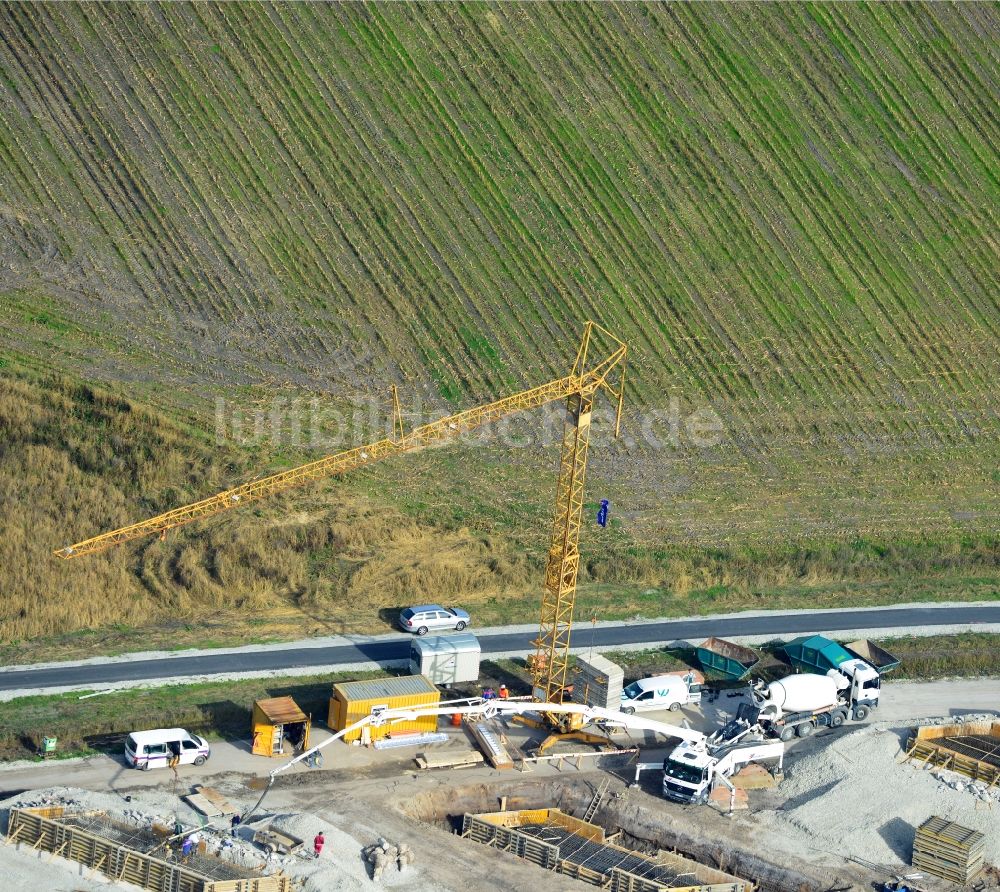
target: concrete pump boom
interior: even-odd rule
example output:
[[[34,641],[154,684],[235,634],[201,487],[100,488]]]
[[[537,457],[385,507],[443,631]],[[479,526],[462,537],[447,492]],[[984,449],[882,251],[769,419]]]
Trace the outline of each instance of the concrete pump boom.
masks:
[[[703,732],[609,709],[574,703],[485,700],[452,701],[436,707],[406,708],[389,709],[366,716],[269,773],[272,778],[351,732],[369,726],[378,726],[403,721],[414,721],[422,717],[460,714],[480,716],[486,719],[530,713],[547,713],[578,716],[581,725],[594,724],[624,728],[630,730],[652,731],[670,737],[676,737],[690,742],[696,746],[705,744],[708,738]]]
[[[680,738],[696,746],[704,746],[708,738],[704,733],[687,727],[677,726],[608,709],[573,703],[484,700],[451,701],[436,707],[425,707],[389,709],[371,714],[337,732],[329,738],[269,772],[267,784],[259,800],[243,817],[244,821],[257,811],[278,775],[300,762],[307,760],[320,750],[350,733],[368,726],[379,726],[401,721],[413,721],[422,717],[458,714],[480,716],[489,719],[499,716],[511,716],[534,713],[575,717],[574,727],[581,727],[589,723],[605,726],[620,727],[630,731],[652,731],[668,737]]]

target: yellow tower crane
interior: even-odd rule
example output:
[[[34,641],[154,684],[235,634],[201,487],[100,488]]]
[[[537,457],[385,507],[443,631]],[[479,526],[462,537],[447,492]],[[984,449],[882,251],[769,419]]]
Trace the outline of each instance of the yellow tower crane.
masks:
[[[345,473],[397,454],[432,445],[510,415],[565,398],[566,404],[554,522],[548,554],[539,632],[532,667],[534,700],[561,704],[565,689],[579,560],[579,541],[592,410],[598,390],[605,389],[616,406],[615,437],[619,432],[625,381],[627,346],[604,328],[588,320],[570,373],[562,378],[490,403],[404,431],[397,393],[393,387],[393,435],[271,476],[254,480],[205,499],[59,549],[53,554],[66,560],[97,553],[119,544],[166,531],[307,483]],[[548,726],[564,733],[578,732],[576,716],[546,716]],[[605,351],[595,360],[594,336],[605,342]]]

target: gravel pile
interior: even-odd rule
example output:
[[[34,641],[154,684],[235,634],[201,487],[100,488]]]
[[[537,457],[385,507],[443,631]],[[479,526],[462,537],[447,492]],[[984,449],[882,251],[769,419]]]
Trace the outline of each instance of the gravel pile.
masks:
[[[176,817],[186,826],[193,828],[199,826],[205,818],[174,795],[152,789],[125,797],[111,793],[93,792],[71,787],[52,787],[39,790],[29,791],[0,802],[0,808],[24,807],[61,806],[105,811],[113,819],[134,827],[149,827],[154,821],[172,828]]]
[[[373,884],[362,853],[363,847],[355,836],[344,832],[324,821],[309,815],[297,814],[282,814],[274,817],[272,826],[305,840],[309,859],[302,861],[294,872],[295,876],[307,878],[303,892],[326,892],[331,889],[340,892],[368,892],[377,886],[404,888],[418,892],[444,892],[444,888],[429,882],[420,876],[420,858],[432,857],[432,853],[418,851],[415,866],[402,873],[395,869],[386,870],[378,885]],[[312,859],[312,841],[319,830],[323,831],[326,842],[319,861]],[[369,843],[374,843],[379,836],[375,827],[354,826],[355,834],[360,837],[370,836]],[[288,867],[285,872],[293,873]]]
[[[759,811],[752,819],[768,830],[768,845],[813,859],[839,863],[848,856],[887,866],[909,865],[915,829],[933,814],[983,832],[986,836],[986,861],[1000,864],[1000,792],[952,772],[928,769],[909,762],[901,762],[901,740],[897,731],[873,724],[846,735],[789,766],[780,791],[785,800],[779,808]],[[979,720],[980,716],[965,716],[925,721],[920,724],[943,724]]]

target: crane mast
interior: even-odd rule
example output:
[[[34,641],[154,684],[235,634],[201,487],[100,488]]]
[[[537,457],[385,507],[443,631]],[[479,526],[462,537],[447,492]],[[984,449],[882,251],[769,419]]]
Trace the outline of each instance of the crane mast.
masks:
[[[346,473],[389,457],[433,445],[502,418],[564,399],[566,406],[552,535],[548,551],[539,632],[532,668],[533,698],[540,703],[562,703],[565,690],[576,587],[580,560],[579,543],[592,412],[597,391],[605,389],[616,408],[615,432],[618,436],[624,393],[627,346],[604,328],[588,320],[570,374],[540,386],[404,431],[397,393],[393,388],[393,433],[388,437],[273,475],[254,480],[199,501],[56,550],[53,554],[67,560],[98,553],[114,546],[210,517],[295,487]],[[577,726],[579,713],[569,712],[549,715],[549,724],[566,729],[567,716]],[[593,359],[595,334],[601,339],[606,350]]]
[[[624,399],[626,346],[605,330],[587,323],[572,371],[581,379],[581,387],[567,396],[552,535],[548,553],[542,600],[539,636],[535,642],[536,654],[532,664],[532,697],[539,702],[562,702],[566,684],[575,597],[580,558],[579,546],[592,412],[596,392],[603,387],[608,391],[616,406],[615,437],[619,434],[622,403]],[[591,378],[585,376],[591,345],[591,337],[595,328],[618,347],[596,365],[597,375]],[[615,385],[609,384],[609,375],[617,369],[618,373]],[[562,720],[550,724],[566,724]]]

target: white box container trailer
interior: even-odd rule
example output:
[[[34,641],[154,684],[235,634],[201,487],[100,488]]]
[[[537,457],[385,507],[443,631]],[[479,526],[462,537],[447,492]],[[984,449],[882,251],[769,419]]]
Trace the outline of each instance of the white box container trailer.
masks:
[[[481,647],[476,636],[470,633],[458,633],[440,636],[430,636],[414,639],[411,644],[410,657],[410,672],[415,675],[424,675],[436,685],[449,685],[478,680],[481,655]]]

